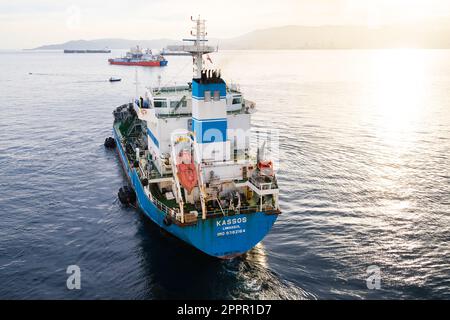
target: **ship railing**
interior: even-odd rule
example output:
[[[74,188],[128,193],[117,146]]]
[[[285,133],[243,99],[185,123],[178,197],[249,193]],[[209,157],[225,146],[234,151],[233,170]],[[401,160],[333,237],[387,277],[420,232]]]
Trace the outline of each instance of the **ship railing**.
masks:
[[[258,206],[247,206],[239,208],[233,209],[223,209],[223,211],[219,209],[217,210],[212,210],[205,212],[207,213],[206,217],[208,218],[220,216],[229,216],[239,214],[247,214],[259,212],[273,211],[277,209],[271,205],[263,205],[262,207]],[[152,201],[158,209],[175,219],[177,219],[177,215],[181,212],[178,208],[173,208],[169,207],[154,197],[152,197]]]
[[[150,180],[165,178],[169,178],[173,176],[171,173],[164,174],[158,173],[160,172],[156,170],[152,170],[149,174],[148,172],[147,178]]]
[[[192,115],[192,113],[159,113],[155,115],[158,117],[156,118],[175,118],[188,117]]]
[[[169,207],[154,197],[152,195],[152,201],[156,206],[158,209],[164,212],[174,218],[175,218],[180,209],[176,208],[173,208]]]
[[[250,177],[249,182],[259,189],[260,190],[265,190],[278,189],[278,187],[276,182],[273,178],[273,180],[269,182],[262,182],[252,177]]]
[[[222,215],[226,216],[238,214],[245,214],[258,212],[262,211],[262,212],[275,210],[274,206],[264,204],[262,207],[258,206],[247,206],[234,209],[213,210],[207,211],[207,217],[209,216],[213,216]]]
[[[191,89],[191,87],[187,85],[180,85],[176,86],[165,86],[156,88],[152,88],[152,92],[155,93],[164,93],[188,91],[192,90]]]

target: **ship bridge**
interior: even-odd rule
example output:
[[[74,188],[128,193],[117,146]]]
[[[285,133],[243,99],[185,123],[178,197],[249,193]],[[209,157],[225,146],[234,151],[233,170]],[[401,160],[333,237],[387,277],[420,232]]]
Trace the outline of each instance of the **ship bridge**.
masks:
[[[147,118],[143,116],[149,112],[154,114],[154,117],[161,118],[192,117],[192,84],[181,86],[172,86],[157,88],[147,88],[147,93],[144,97],[135,99],[134,106],[138,114],[142,114],[142,119]],[[226,94],[225,98],[227,115],[249,114],[255,112],[255,103],[244,98],[237,85],[226,86]]]

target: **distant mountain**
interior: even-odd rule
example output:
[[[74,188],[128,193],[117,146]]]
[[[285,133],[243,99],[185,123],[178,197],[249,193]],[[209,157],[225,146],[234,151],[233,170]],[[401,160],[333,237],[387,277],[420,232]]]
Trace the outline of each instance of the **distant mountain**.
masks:
[[[209,41],[211,45],[219,44],[220,49],[354,49],[377,48],[408,47],[431,48],[450,48],[450,23],[443,23],[435,22],[394,26],[386,26],[379,28],[372,28],[357,26],[322,26],[316,27],[294,26],[288,26],[258,30],[234,38],[224,39],[213,39]],[[138,45],[144,48],[161,48],[171,45],[180,44],[180,41],[168,39],[144,40],[110,39],[87,40],[70,41],[62,44],[47,45],[36,48],[40,50],[61,49],[101,49],[105,48],[114,49],[126,49]]]
[[[181,43],[175,40],[166,39],[144,40],[113,39],[98,39],[96,40],[76,40],[67,42],[60,44],[46,45],[35,48],[32,50],[53,50],[76,49],[102,49],[106,48],[113,49],[128,49],[137,45],[143,48],[162,48],[168,45],[173,45]]]
[[[402,26],[386,26],[379,28],[372,28],[356,26],[323,26],[319,27],[287,26],[253,31],[236,38],[220,40],[218,45],[224,49],[337,49],[359,49],[382,48],[410,47],[427,48],[450,48],[450,26],[422,25],[404,25]]]

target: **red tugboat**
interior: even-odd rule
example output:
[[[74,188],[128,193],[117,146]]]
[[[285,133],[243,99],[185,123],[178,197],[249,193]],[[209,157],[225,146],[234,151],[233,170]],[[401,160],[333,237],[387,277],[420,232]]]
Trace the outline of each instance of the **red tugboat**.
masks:
[[[138,46],[136,48],[132,48],[129,52],[127,52],[125,57],[108,59],[108,63],[116,65],[141,66],[155,67],[166,66],[168,62],[162,55],[153,55],[150,49],[146,49],[144,53]]]

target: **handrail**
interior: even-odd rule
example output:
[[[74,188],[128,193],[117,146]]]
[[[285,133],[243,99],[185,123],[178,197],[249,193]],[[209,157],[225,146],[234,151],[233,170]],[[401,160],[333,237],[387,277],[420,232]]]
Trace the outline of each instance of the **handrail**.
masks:
[[[268,182],[260,182],[256,180],[252,177],[250,177],[248,181],[260,190],[274,190],[278,189],[278,187],[276,181]]]
[[[157,199],[152,195],[152,197],[151,201],[161,210],[173,217],[175,217],[177,212],[179,212],[179,209],[177,208],[171,208],[166,205]]]
[[[248,207],[243,207],[239,208],[239,212],[245,213],[252,212],[257,212],[261,211],[259,206],[246,206]],[[221,214],[222,216],[224,212],[227,216],[230,212],[236,212],[236,210],[224,209],[222,210],[213,210],[207,211],[207,216],[210,215]],[[276,209],[273,206],[269,205],[263,205],[262,207],[262,211],[267,211]]]
[[[253,206],[241,207],[238,212],[234,210],[227,209],[217,210],[211,210],[206,212],[206,218],[209,218],[209,216],[218,214],[222,216],[225,214],[227,216],[231,213],[243,213],[263,212],[267,211],[276,210],[275,206],[269,205],[263,205],[261,211],[259,206]],[[169,207],[154,197],[150,192],[152,196],[150,200],[157,206],[157,208],[176,219],[176,215],[180,212],[179,208],[173,208]]]
[[[174,175],[172,174],[161,174],[156,170],[152,170],[148,175],[149,180],[155,179],[166,178],[170,178]]]

